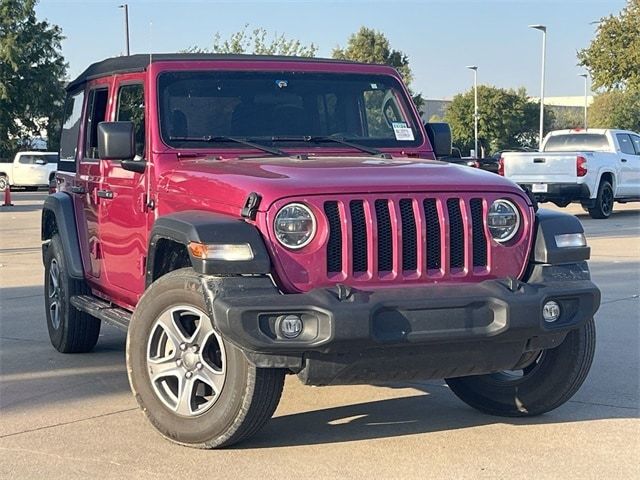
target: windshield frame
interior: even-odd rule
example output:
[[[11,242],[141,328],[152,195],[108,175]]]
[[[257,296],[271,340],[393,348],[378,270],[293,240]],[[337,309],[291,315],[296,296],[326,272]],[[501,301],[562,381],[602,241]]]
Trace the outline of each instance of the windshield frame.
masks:
[[[251,69],[243,62],[234,61],[219,62],[186,62],[177,69],[175,65],[163,68],[161,64],[152,64],[151,76],[156,78],[153,83],[155,101],[156,118],[155,125],[159,144],[172,151],[219,152],[229,153],[240,151],[244,153],[252,150],[235,142],[216,142],[215,146],[205,143],[188,143],[174,144],[163,131],[162,118],[162,100],[161,81],[164,75],[178,73],[237,73],[255,72],[269,74],[286,73],[360,76],[365,78],[384,77],[386,83],[393,89],[398,104],[414,135],[414,141],[403,141],[391,139],[393,145],[380,145],[379,141],[358,137],[346,136],[345,140],[381,150],[381,151],[419,153],[432,151],[424,130],[421,119],[405,85],[395,70],[387,66],[350,63],[340,64],[324,64],[306,63],[300,60],[287,61],[260,61],[250,62]],[[290,142],[278,142],[278,147],[295,152],[320,153],[324,151],[339,151],[358,152],[353,148],[330,143]],[[272,146],[270,136],[247,136],[242,138]]]

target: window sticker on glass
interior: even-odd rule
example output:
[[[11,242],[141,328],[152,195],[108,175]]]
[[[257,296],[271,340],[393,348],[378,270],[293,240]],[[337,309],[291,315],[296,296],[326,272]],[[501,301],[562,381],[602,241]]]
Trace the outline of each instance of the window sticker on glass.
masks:
[[[375,83],[371,83],[370,85],[372,90],[376,90],[378,89],[378,85]]]
[[[401,141],[414,141],[414,135],[412,129],[404,122],[393,122],[392,124],[396,140]]]

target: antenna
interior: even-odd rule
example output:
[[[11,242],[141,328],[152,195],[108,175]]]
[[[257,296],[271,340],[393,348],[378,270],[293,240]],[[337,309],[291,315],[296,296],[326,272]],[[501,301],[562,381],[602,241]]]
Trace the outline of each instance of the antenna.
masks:
[[[152,62],[152,54],[153,46],[152,48],[153,36],[153,23],[151,20],[149,23],[149,64],[153,63]]]

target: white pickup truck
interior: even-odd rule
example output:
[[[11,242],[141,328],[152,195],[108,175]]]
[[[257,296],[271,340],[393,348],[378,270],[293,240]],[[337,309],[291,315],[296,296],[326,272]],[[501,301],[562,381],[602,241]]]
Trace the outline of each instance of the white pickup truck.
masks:
[[[0,191],[4,191],[9,186],[14,187],[22,187],[28,189],[36,189],[39,187],[48,187],[51,180],[55,175],[58,165],[58,153],[54,152],[30,151],[17,153],[12,162],[8,163],[0,163]]]
[[[561,207],[573,202],[580,202],[585,210],[594,218],[607,218],[612,214],[614,201],[622,203],[640,200],[640,134],[630,131],[606,129],[576,129],[554,131],[545,136],[541,152],[505,152],[500,159],[499,173],[529,190],[539,202],[552,202]]]

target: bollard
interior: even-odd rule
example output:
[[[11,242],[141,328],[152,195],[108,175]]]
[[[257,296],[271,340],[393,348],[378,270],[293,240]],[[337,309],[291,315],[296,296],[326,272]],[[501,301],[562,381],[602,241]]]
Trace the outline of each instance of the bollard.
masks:
[[[7,184],[7,185],[5,189],[4,202],[2,206],[2,207],[6,207],[13,206],[11,202],[11,196],[10,185]]]

